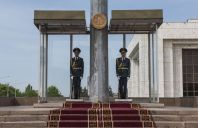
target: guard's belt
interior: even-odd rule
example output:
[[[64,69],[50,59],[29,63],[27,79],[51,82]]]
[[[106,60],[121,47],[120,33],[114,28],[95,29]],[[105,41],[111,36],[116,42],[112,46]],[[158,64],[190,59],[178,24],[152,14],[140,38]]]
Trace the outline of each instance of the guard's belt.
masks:
[[[128,70],[128,68],[117,68],[119,69],[123,69]]]
[[[77,70],[79,69],[83,69],[81,68],[72,68]]]

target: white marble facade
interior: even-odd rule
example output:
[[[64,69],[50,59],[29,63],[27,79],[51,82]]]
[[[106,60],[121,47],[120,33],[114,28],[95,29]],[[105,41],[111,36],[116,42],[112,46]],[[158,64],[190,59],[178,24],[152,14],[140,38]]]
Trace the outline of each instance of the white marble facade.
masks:
[[[160,97],[183,97],[183,87],[182,56],[182,49],[198,49],[198,20],[188,20],[187,22],[179,23],[163,23],[158,30],[158,40],[157,38],[158,44],[158,83],[159,91],[158,93]],[[131,77],[128,83],[128,97],[149,97],[149,78],[148,55],[148,35],[138,34],[140,35],[134,35],[132,40],[128,47],[128,56],[131,60]]]

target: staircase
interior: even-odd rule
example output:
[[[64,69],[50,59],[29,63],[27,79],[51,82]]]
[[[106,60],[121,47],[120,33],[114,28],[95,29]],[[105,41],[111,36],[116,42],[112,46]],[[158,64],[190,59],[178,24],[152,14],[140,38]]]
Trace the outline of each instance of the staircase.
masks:
[[[59,109],[54,105],[55,108],[44,108],[22,107],[3,107],[5,108],[0,107],[0,128],[46,128],[51,125],[56,126],[59,119],[61,120],[59,126],[61,128],[62,126],[66,128],[68,127],[72,128],[76,127],[88,127],[88,125],[91,127],[105,127],[103,126],[110,127],[119,128],[124,127],[139,128],[146,125],[142,122],[150,122],[154,121],[157,128],[198,128],[198,108],[187,108],[175,107],[153,108],[150,105],[148,108],[144,109],[145,111],[140,112],[140,108],[136,105],[131,107],[130,105],[124,104],[116,104],[108,105],[102,104],[104,105],[92,104],[83,104],[79,105],[79,104],[74,105],[68,104],[64,104],[64,108]],[[49,107],[53,107],[49,103]],[[153,124],[149,123],[147,124]]]
[[[49,112],[51,110],[47,109],[34,108],[26,107],[12,107],[6,108],[6,107],[4,108],[0,108],[0,128],[43,128],[47,127],[47,124]]]
[[[173,107],[166,107],[164,108],[150,108],[149,110],[151,111],[153,119],[157,127],[158,128],[198,128],[198,108],[191,108]]]
[[[50,114],[48,123],[48,127],[87,127],[94,128],[98,127],[111,128],[111,127],[118,128],[124,127],[129,128],[139,128],[146,127],[151,128],[155,127],[153,122],[152,117],[147,109],[143,109],[139,104],[125,103],[120,103],[116,102],[104,104],[102,103],[91,103],[81,102],[77,103],[71,102],[66,102],[63,107],[64,108],[51,111]]]

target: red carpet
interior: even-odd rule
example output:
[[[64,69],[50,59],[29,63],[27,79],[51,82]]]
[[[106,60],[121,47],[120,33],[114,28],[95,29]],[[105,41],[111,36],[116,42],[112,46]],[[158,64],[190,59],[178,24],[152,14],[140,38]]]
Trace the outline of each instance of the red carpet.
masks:
[[[96,103],[78,102],[67,102],[63,104],[63,108],[51,111],[49,116],[48,127],[61,127],[59,128],[68,127],[72,128],[76,127],[97,128],[97,127],[102,128],[143,128],[145,127],[150,128],[154,128],[155,126],[149,111],[143,108],[138,104],[126,103],[114,103],[104,104],[100,103],[94,104]]]

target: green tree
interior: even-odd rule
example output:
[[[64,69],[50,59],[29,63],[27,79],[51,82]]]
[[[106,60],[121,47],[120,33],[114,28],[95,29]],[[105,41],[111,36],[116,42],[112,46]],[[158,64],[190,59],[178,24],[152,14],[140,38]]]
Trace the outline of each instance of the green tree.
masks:
[[[15,95],[15,88],[14,87],[9,85],[9,97],[14,97]]]
[[[7,97],[7,92],[9,97],[14,97],[15,95],[15,90],[16,92],[16,96],[19,97],[24,96],[24,95],[20,90],[15,88],[12,86],[8,84],[4,84],[0,83],[0,96],[3,97]]]
[[[52,85],[53,86],[49,86],[48,89],[48,96],[51,97],[62,97],[62,96],[58,88],[57,87]]]
[[[25,96],[29,97],[33,97],[38,96],[37,91],[35,89],[34,91],[32,87],[29,83],[25,89]]]
[[[88,97],[88,91],[86,87],[82,88],[81,86],[80,90],[81,89],[80,97]]]
[[[18,89],[16,89],[16,97],[24,97],[25,96],[24,92],[22,92]]]
[[[7,95],[8,84],[4,84],[0,83],[0,96],[2,97],[6,97]]]

